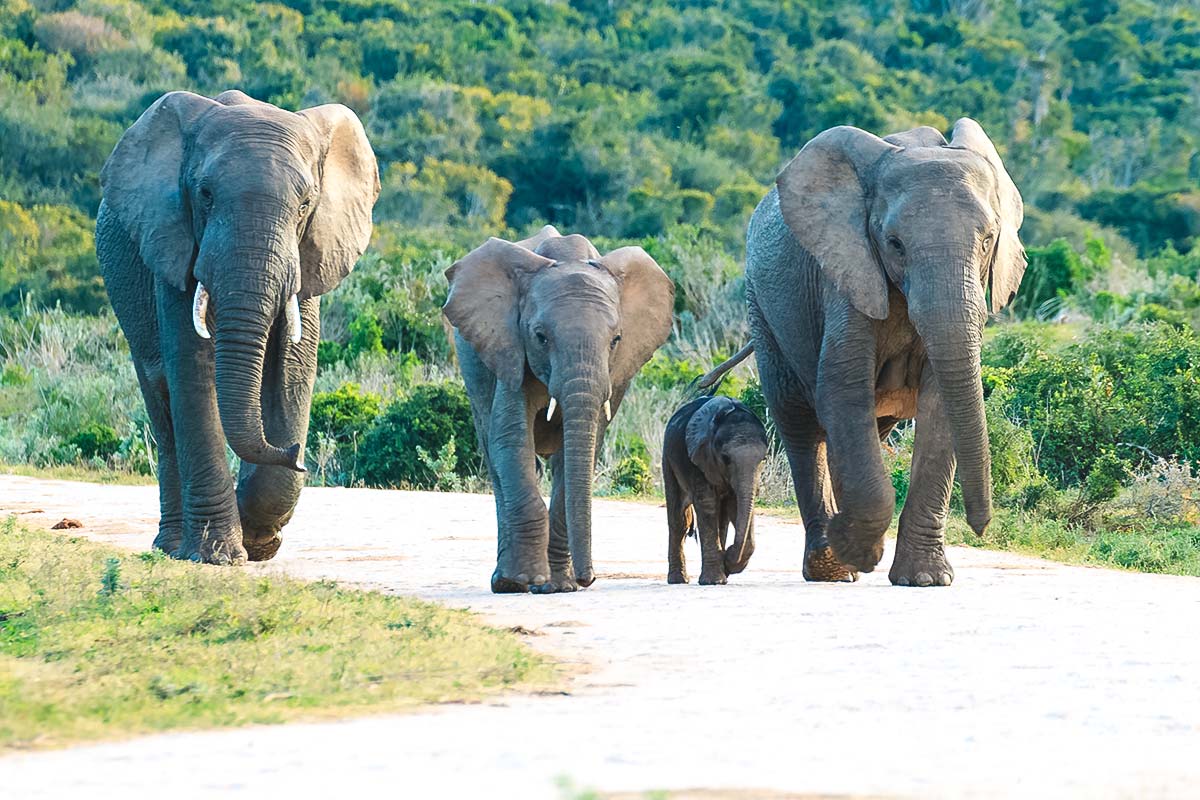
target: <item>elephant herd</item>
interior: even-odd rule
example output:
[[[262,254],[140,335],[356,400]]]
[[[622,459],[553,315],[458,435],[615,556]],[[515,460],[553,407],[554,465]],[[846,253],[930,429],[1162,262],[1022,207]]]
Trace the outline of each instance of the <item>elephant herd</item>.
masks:
[[[806,537],[803,575],[813,581],[850,581],[877,566],[896,502],[879,443],[901,419],[916,419],[912,474],[889,578],[899,586],[950,585],[954,574],[944,553],[944,532],[956,463],[969,524],[981,533],[991,519],[990,470],[980,373],[983,322],[1013,299],[1024,270],[1021,198],[989,138],[974,120],[961,119],[948,140],[928,126],[882,138],[852,127],[835,127],[813,138],[784,169],[749,221],[745,279],[752,342],[701,382],[706,386],[753,352],[768,407],[789,460]],[[181,91],[161,96],[123,135],[102,170],[96,241],[102,276],[129,346],[159,452],[160,522],[154,546],[176,557],[221,565],[272,558],[299,499],[320,323],[319,296],[337,287],[367,247],[379,185],[377,162],[358,117],[344,105],[325,105],[293,113],[230,90],[212,99]],[[578,590],[593,583],[591,492],[598,448],[635,375],[672,333],[675,285],[642,247],[624,247],[601,255],[587,238],[546,227],[522,242],[489,239],[446,270],[450,293],[444,307],[496,501],[498,544],[491,591],[548,593]],[[753,502],[769,438],[757,416],[736,400],[705,395],[675,410],[665,432],[663,463],[668,523],[668,582],[687,582],[682,539],[697,532],[702,552],[701,584],[718,584],[745,568],[754,549]],[[548,461],[553,485],[548,509],[539,490],[539,458]],[[226,442],[242,462],[235,481],[226,464]]]

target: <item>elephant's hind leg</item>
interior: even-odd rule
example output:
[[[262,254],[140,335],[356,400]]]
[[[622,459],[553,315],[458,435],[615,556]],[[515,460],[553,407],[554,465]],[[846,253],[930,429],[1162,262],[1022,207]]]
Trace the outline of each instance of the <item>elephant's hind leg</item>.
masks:
[[[857,573],[843,565],[834,555],[827,537],[827,529],[836,509],[830,484],[824,433],[813,410],[803,398],[798,382],[782,364],[782,357],[774,348],[774,344],[764,339],[759,362],[763,393],[786,451],[805,532],[805,547],[802,574],[807,581],[857,581]]]
[[[931,370],[926,368],[921,392],[918,398],[918,412],[909,492],[900,518],[896,552],[889,575],[892,584],[904,586],[949,586],[953,581],[954,571],[945,556],[944,535],[955,467],[955,458],[949,425],[945,417],[940,396],[931,378]]]
[[[695,517],[693,508],[670,465],[664,467],[664,488],[668,525],[668,568],[667,583],[672,584],[683,584],[688,582],[684,544],[685,537],[694,526]]]
[[[166,379],[160,372],[136,363],[135,368],[157,449],[157,474],[160,498],[160,516],[158,533],[153,543],[153,547],[171,556],[176,556],[182,545],[184,525],[179,471],[177,462],[174,429],[170,413],[170,402]]]

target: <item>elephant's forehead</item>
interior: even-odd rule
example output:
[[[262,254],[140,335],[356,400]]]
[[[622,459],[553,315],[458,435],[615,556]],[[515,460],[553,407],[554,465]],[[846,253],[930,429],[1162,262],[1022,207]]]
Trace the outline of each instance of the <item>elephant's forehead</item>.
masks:
[[[318,153],[319,145],[315,129],[305,118],[297,114],[273,107],[257,105],[253,106],[226,106],[215,109],[208,116],[196,137],[196,144],[210,150],[231,150],[250,144],[264,144],[273,145],[305,159],[310,159]]]
[[[937,148],[910,148],[897,153],[889,160],[881,176],[881,182],[886,185],[910,186],[928,181],[939,181],[951,184],[963,184],[986,192],[995,189],[995,174],[987,161],[974,152],[959,148],[941,147]]]
[[[611,299],[615,304],[619,296],[618,288],[615,280],[607,270],[582,262],[560,262],[541,270],[535,283],[535,293],[548,295],[553,297],[586,296]]]
[[[536,251],[539,255],[559,261],[585,261],[589,259],[599,259],[599,253],[591,243],[583,236],[576,233],[565,236],[549,238],[538,247]]]

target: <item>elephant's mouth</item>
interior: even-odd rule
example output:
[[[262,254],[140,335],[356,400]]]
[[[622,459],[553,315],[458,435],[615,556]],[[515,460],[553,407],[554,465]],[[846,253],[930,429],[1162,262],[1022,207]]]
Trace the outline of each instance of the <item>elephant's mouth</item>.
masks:
[[[211,339],[211,334],[207,326],[207,319],[210,300],[210,295],[207,289],[201,281],[197,280],[192,307],[192,324],[197,335],[203,339]],[[299,306],[298,295],[293,294],[285,307],[285,312],[289,341],[294,344],[299,343],[303,335],[303,329]]]

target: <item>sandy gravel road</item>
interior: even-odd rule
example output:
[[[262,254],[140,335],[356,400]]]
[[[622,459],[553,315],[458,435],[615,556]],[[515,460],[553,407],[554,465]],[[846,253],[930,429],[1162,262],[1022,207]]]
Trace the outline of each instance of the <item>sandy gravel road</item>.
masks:
[[[655,506],[597,500],[595,560],[601,579],[585,593],[557,596],[493,596],[486,591],[494,553],[494,513],[490,496],[307,488],[278,559],[266,567],[305,577],[327,577],[471,608],[493,623],[531,628],[531,645],[588,667],[562,697],[508,696],[483,705],[435,707],[427,712],[335,722],[169,735],[0,759],[0,795],[7,797],[437,797],[536,798],[564,796],[559,780],[608,792],[693,788],[697,796],[1076,797],[1200,797],[1200,580],[1068,567],[993,552],[955,549],[956,583],[950,590],[890,588],[885,568],[853,585],[807,585],[799,573],[803,531],[796,521],[760,518],[758,549],[747,572],[725,587],[666,586],[664,511]],[[123,546],[144,549],[153,538],[157,491],[152,487],[111,487],[0,476],[0,514],[43,509],[22,519],[50,524],[67,515],[85,522],[84,535]],[[688,557],[698,563],[699,547],[689,542]]]

